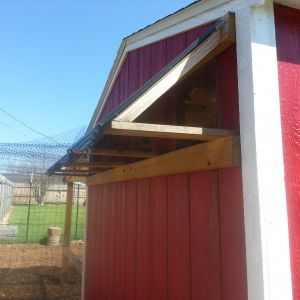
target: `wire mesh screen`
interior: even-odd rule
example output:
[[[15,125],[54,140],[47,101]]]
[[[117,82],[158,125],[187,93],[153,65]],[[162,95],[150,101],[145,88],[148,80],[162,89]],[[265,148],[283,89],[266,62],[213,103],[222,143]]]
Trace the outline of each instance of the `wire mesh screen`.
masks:
[[[63,250],[62,243],[64,239],[65,216],[66,210],[66,184],[49,184],[44,187],[45,191],[41,191],[43,187],[41,177],[28,183],[14,184],[11,196],[11,205],[4,217],[0,226],[0,299],[79,299],[81,291],[81,272],[71,266],[66,270],[62,271]],[[73,191],[73,197],[70,252],[82,263],[83,257],[86,204],[86,186],[76,182]]]
[[[79,299],[81,292],[81,269],[77,267],[82,261],[84,242],[86,188],[84,185],[75,183],[74,188],[71,229],[71,243],[67,248],[70,259],[68,264],[64,267],[63,263],[66,249],[63,245],[65,224],[67,185],[59,178],[45,176],[45,171],[66,152],[76,140],[84,134],[85,128],[80,128],[51,137],[19,143],[0,142],[0,174],[4,175],[0,177],[0,299]],[[77,262],[76,269],[73,261]]]
[[[181,125],[210,128],[219,128],[219,104],[217,92],[217,82],[216,61],[213,60],[202,67],[187,78],[178,86],[176,91],[178,102],[178,120]]]

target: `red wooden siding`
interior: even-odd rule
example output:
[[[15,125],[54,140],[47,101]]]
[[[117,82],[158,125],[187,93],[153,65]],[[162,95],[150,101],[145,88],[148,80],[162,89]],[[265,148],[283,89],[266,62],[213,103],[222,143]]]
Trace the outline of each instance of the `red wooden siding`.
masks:
[[[299,137],[300,111],[300,11],[282,6],[275,6],[276,31],[280,94],[283,144],[286,190],[289,222],[290,245],[291,263],[293,287],[293,295],[295,300],[300,300],[300,215],[299,211],[300,195],[300,159],[300,141]]]
[[[241,168],[232,168],[218,171],[219,208],[220,236],[222,284],[222,300],[230,300],[247,299],[246,259],[243,204]],[[232,46],[220,54],[217,61],[218,91],[218,96],[220,100],[220,110],[221,128],[226,128],[239,129],[238,83],[237,75],[236,46]]]
[[[86,279],[86,299],[163,299],[193,300],[199,299],[224,300],[246,300],[246,287],[244,254],[243,215],[241,190],[235,186],[240,183],[239,170],[224,170],[180,175],[142,180],[92,187],[89,204],[89,218]],[[102,213],[98,215],[100,206]],[[96,258],[100,255],[101,259]]]
[[[146,46],[129,52],[122,66],[119,74],[116,80],[100,117],[100,118],[106,115],[121,103],[129,96],[149,80],[163,68],[168,63],[173,59],[189,45],[194,41],[209,28],[209,25],[205,25],[198,28],[182,33],[170,38]]]
[[[241,172],[240,167],[226,170],[193,173],[96,186],[90,188],[86,280],[86,299],[129,300],[197,300],[201,299],[214,300],[247,300],[245,252]],[[201,34],[205,29],[199,28],[130,52],[127,57],[115,85],[117,92],[113,90],[105,109],[106,113],[132,93],[142,84],[148,80]],[[218,92],[220,99],[221,127],[239,129],[239,120],[235,47],[231,46],[217,58]],[[170,122],[174,117],[170,112],[170,104],[174,98],[171,91],[165,95],[164,103],[155,114],[158,122]]]

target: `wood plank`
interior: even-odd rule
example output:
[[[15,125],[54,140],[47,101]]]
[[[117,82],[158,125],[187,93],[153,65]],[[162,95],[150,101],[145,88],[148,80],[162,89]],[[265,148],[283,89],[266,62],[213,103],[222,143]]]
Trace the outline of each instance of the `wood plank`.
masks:
[[[234,19],[233,15],[228,15],[226,20],[222,27],[215,31],[198,46],[179,62],[161,78],[156,83],[151,86],[126,109],[115,118],[115,120],[122,121],[133,121],[143,112],[164,94],[180,80],[189,74],[196,66],[199,67],[216,56],[235,41]]]
[[[300,149],[299,145],[300,139],[299,135],[300,129],[299,117],[300,89],[299,81],[300,75],[300,14],[300,10],[296,10],[282,6],[275,6],[276,39],[279,71],[279,85],[281,112],[282,138],[284,161],[285,174],[286,196],[289,224],[291,267],[293,293],[294,299],[300,299],[300,237],[299,233],[300,223],[299,202],[300,204],[300,163],[299,165]],[[283,6],[288,4],[284,1]]]
[[[82,273],[82,263],[80,259],[70,250],[71,249],[63,245],[63,253],[64,255],[68,260],[69,265],[71,265],[80,273]]]
[[[207,172],[197,172],[189,175],[190,211],[190,225],[191,247],[191,300],[204,299],[217,300],[222,299],[221,286],[220,246],[219,225],[218,187],[218,171],[211,171]]]
[[[86,181],[86,177],[84,176],[67,176],[64,178],[64,182],[80,182],[85,183]]]
[[[168,200],[168,238],[167,236],[168,244],[168,299],[176,300],[191,299],[190,252],[190,239],[189,216],[189,202],[188,179],[187,173],[182,175],[171,176],[167,178]]]
[[[237,131],[224,129],[205,128],[197,127],[179,126],[156,124],[152,124],[140,123],[112,121],[110,127],[104,130],[106,134],[114,135],[146,137],[157,138],[177,139],[194,140],[212,140],[221,137],[233,135],[237,135]]]
[[[84,176],[88,176],[92,174],[94,172],[90,172],[87,170],[81,170],[75,169],[77,170],[63,170],[55,171],[53,175],[64,176],[68,176],[75,177],[79,176],[80,177]]]
[[[241,168],[234,168],[226,170],[220,170],[218,175],[219,187],[219,206],[221,254],[222,286],[222,299],[227,300],[234,300],[247,299],[247,279],[246,260],[245,237],[244,211],[243,202],[242,181]]]
[[[64,239],[63,243],[64,247],[69,247],[71,238],[71,231],[72,217],[72,213],[73,193],[73,182],[68,182],[67,185],[67,190],[66,209],[65,215],[64,234]],[[62,265],[63,271],[66,271],[69,266],[68,257],[64,254],[63,253],[63,258]]]
[[[167,58],[167,64],[169,63],[181,53],[187,46],[186,32],[183,32],[179,34],[168,38],[166,40],[167,48],[167,52],[166,54]]]
[[[114,273],[115,271],[114,286],[114,299],[122,299],[124,295],[125,289],[125,279],[126,275],[125,268],[125,260],[126,238],[126,183],[122,182],[115,185],[116,190],[117,188],[116,209],[116,217],[117,225],[115,229],[116,230],[115,237],[115,268]]]
[[[101,156],[120,157],[129,157],[146,158],[155,156],[155,153],[144,151],[123,150],[111,149],[92,149],[87,152],[87,154],[90,156]],[[75,154],[82,154],[82,152],[75,152]]]
[[[93,201],[97,203],[93,207],[93,213],[94,217],[93,222],[93,234],[90,240],[84,242],[89,243],[93,243],[92,248],[93,253],[93,257],[91,260],[91,265],[92,263],[91,269],[93,285],[94,293],[94,298],[98,298],[101,292],[99,283],[101,279],[101,273],[100,271],[102,267],[100,251],[104,244],[102,239],[103,215],[103,202],[104,186],[100,185],[95,187],[95,191],[93,194]]]
[[[136,248],[137,226],[137,196],[136,181],[131,181],[127,183],[126,196],[126,234],[125,263],[125,270],[126,274],[125,279],[125,290],[123,299],[130,300],[135,299],[136,289]]]
[[[116,202],[117,192],[115,183],[109,186],[109,198],[107,199],[108,203],[108,210],[107,231],[107,235],[106,244],[103,246],[107,248],[106,265],[106,274],[107,280],[106,287],[106,291],[104,299],[114,299],[114,279],[115,273],[114,275],[115,265],[115,244],[116,220]]]
[[[224,138],[220,138],[213,141],[179,150],[153,158],[131,164],[118,168],[100,173],[93,176],[89,177],[87,181],[89,185],[102,184],[111,182],[124,181],[134,179],[138,179],[166,175],[170,175],[188,172],[200,171],[232,167],[240,165],[240,154],[239,137],[226,137]]]
[[[68,164],[66,167],[68,168],[75,167],[84,168],[82,167],[97,168],[105,168],[116,167],[120,166],[124,164],[124,162],[112,162],[108,161],[106,162],[80,162]],[[80,171],[78,170],[73,170],[76,171]],[[82,169],[81,171],[83,171]]]
[[[150,230],[150,180],[149,179],[145,179],[137,181],[137,228],[136,251],[136,299],[145,299],[145,300],[149,298],[149,279],[150,265],[149,252],[150,246],[149,244]]]
[[[167,198],[167,181],[166,177],[158,177],[156,178],[152,178],[150,182],[150,248],[150,287],[149,300],[161,300],[168,299],[167,291],[168,273],[168,263],[167,252],[168,247],[167,240],[168,235],[167,230],[167,210],[168,212],[167,205],[168,205]]]
[[[109,185],[103,185],[102,198],[102,212],[101,219],[102,217],[101,224],[101,245],[98,250],[95,246],[94,250],[100,258],[98,267],[99,269],[99,280],[97,289],[99,293],[98,299],[106,299],[107,281],[107,273],[108,263],[107,258],[108,254],[107,243],[109,231],[108,223],[109,215],[110,188]],[[94,219],[94,223],[98,223],[96,219]],[[93,239],[95,239],[95,235],[93,235]]]
[[[237,11],[237,48],[240,120],[241,126],[241,145],[243,161],[243,174],[244,211],[246,238],[248,299],[284,299],[289,300],[293,299],[291,283],[290,252],[288,230],[288,225],[285,178],[283,162],[281,117],[278,81],[278,57],[276,51],[276,44],[273,1],[267,0],[259,7],[249,7]],[[298,76],[292,66],[293,74],[289,76]],[[299,118],[294,115],[288,122],[292,124],[292,118]],[[289,44],[283,44],[286,50]],[[298,50],[299,43],[295,43]],[[292,61],[287,61],[292,65]]]

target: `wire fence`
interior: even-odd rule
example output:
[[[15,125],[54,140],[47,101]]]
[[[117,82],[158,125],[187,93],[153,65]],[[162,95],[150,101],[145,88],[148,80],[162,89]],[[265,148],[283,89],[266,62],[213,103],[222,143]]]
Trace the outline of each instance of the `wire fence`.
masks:
[[[11,206],[12,199],[13,183],[3,176],[0,176],[0,225],[4,220],[4,218]]]
[[[44,175],[46,170],[85,132],[81,129],[55,136],[50,139],[38,140],[27,143],[0,143],[0,173],[7,177],[0,176],[0,299],[80,299],[81,291],[81,269],[73,265],[71,259],[67,269],[62,267],[65,255],[64,239],[67,199],[67,185],[59,178],[51,178]],[[84,184],[74,183],[71,231],[71,242],[67,253],[78,262],[77,266],[81,264],[83,256],[86,209],[86,188]]]

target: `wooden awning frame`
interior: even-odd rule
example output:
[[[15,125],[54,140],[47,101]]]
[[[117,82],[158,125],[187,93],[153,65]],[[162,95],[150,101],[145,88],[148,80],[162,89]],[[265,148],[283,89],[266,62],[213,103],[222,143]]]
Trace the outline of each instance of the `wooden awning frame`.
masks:
[[[223,18],[216,22],[210,29],[169,64],[163,70],[100,122],[77,143],[73,147],[66,156],[49,169],[48,173],[55,175],[65,175],[67,181],[73,181],[88,176],[87,182],[91,185],[139,178],[172,174],[201,170],[205,170],[236,166],[240,162],[239,143],[234,130],[155,124],[135,122],[151,105],[160,99],[162,95],[190,74],[211,60],[235,42],[235,23],[233,14],[228,14]],[[184,140],[189,140],[201,142],[201,144],[161,155],[146,151],[136,151],[124,149],[98,149],[94,147],[105,135],[109,135]],[[95,162],[91,157],[101,156],[109,159],[118,157],[118,161]],[[128,164],[123,158],[134,158],[143,160]]]

